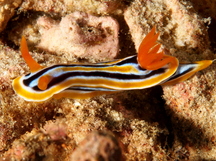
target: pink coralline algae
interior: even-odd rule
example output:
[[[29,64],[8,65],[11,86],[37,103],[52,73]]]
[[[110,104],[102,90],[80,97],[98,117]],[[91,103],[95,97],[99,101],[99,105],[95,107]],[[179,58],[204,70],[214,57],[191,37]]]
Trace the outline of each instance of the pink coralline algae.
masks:
[[[71,157],[71,161],[75,161],[98,160],[108,160],[106,161],[116,160],[121,161],[122,159],[122,153],[118,142],[115,137],[110,134],[111,133],[103,132],[94,132],[90,134],[81,142],[81,143],[72,154]]]
[[[62,18],[59,24],[58,22],[50,18],[46,17],[41,17],[36,21],[39,26],[39,30],[42,36],[41,41],[38,46],[43,49],[51,52],[59,54],[63,54],[69,57],[72,54],[78,57],[87,59],[94,58],[98,60],[111,60],[115,57],[119,50],[118,43],[118,31],[119,27],[117,22],[112,18],[107,16],[103,17],[99,17],[93,16],[89,14],[81,12],[75,12]]]
[[[43,131],[45,134],[49,135],[50,139],[54,141],[62,140],[66,140],[65,139],[67,136],[67,127],[66,125],[62,123],[58,123],[48,122],[49,123],[45,124]]]

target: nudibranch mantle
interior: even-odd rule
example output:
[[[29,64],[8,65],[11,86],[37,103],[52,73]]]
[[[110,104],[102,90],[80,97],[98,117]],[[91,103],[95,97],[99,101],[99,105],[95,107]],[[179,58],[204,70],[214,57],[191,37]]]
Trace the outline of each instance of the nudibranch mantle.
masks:
[[[138,55],[129,56],[125,58],[107,62],[92,64],[60,64],[47,67],[43,67],[34,60],[29,53],[26,41],[24,37],[22,37],[21,44],[21,52],[23,57],[30,69],[31,73],[14,79],[12,84],[15,92],[21,97],[27,101],[41,102],[49,99],[53,97],[56,98],[66,97],[82,99],[104,94],[108,94],[119,91],[141,89],[147,88],[158,85],[168,85],[183,81],[198,71],[207,67],[214,61],[210,60],[204,60],[193,63],[179,64],[178,59],[164,54],[164,51],[158,52],[161,45],[156,42],[159,35],[160,34],[155,32],[155,26],[143,40],[138,51]]]

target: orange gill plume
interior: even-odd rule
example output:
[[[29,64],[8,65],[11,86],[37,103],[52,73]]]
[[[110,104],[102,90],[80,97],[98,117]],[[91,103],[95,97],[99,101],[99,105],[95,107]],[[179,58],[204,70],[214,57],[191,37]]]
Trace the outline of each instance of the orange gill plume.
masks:
[[[164,54],[164,51],[158,52],[160,48],[161,44],[160,44],[156,42],[158,38],[159,34],[160,33],[156,33],[156,28],[155,25],[152,29],[146,36],[141,43],[139,48],[138,51],[138,62],[141,67],[145,69],[152,70],[156,70],[160,68],[169,63],[171,63],[176,62],[175,57],[169,56]],[[178,65],[177,63],[176,65]]]

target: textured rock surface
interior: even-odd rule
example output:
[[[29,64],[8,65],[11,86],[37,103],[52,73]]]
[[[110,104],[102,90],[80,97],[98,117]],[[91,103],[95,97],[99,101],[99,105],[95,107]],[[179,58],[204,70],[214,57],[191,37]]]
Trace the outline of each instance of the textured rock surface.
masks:
[[[0,3],[0,32],[3,31],[7,24],[7,23],[14,14],[15,13],[15,9],[21,4],[22,0],[1,0]]]
[[[159,1],[155,0],[151,1],[139,0],[135,0],[131,5],[126,11],[124,15],[126,21],[129,26],[132,37],[135,43],[136,49],[138,49],[140,43],[144,36],[144,33],[155,25],[156,25],[161,33],[161,42],[167,50],[167,53],[173,55],[177,57],[182,61],[195,60],[199,57],[199,59],[211,59],[211,52],[209,51],[210,45],[209,38],[207,33],[207,29],[205,25],[205,20],[195,13],[193,7],[190,2],[181,1],[175,0],[171,1],[167,0],[163,1]]]
[[[118,24],[113,18],[109,17],[99,17],[93,16],[82,12],[75,12],[62,18],[61,22],[59,23],[50,18],[46,17],[40,17],[37,21],[37,25],[39,26],[39,30],[42,37],[38,47],[42,49],[50,52],[54,52],[57,54],[64,54],[67,58],[72,54],[78,57],[83,58],[103,60],[113,60],[116,56],[119,50],[118,43],[118,28],[119,30]]]
[[[71,161],[77,161],[96,160],[101,160],[112,161],[117,160],[121,161],[123,159],[121,149],[115,137],[110,134],[106,132],[94,132],[90,134],[83,140],[72,154],[71,157]]]
[[[215,143],[216,121],[215,117],[216,111],[216,84],[215,80],[216,76],[215,64],[211,67],[210,67],[201,74],[198,74],[188,81],[181,83],[171,87],[164,87],[164,97],[167,103],[167,111],[171,117],[172,123],[174,129],[174,133],[176,141],[173,146],[181,148],[180,152],[186,150],[190,156],[185,157],[191,160],[215,159],[216,148]]]
[[[100,0],[102,1],[94,0],[82,0],[84,1],[76,0],[72,0],[74,1],[68,0],[54,0],[56,1],[50,0],[25,0],[22,5],[21,7],[25,10],[33,9],[33,10],[46,12],[49,13],[57,13],[63,15],[76,11],[81,11],[93,14],[106,14],[114,12],[116,12],[116,11],[121,5],[122,0]]]
[[[26,102],[15,94],[11,85],[12,80],[18,76],[29,73],[29,69],[20,55],[18,48],[21,35],[26,35],[30,48],[31,54],[41,65],[48,66],[54,64],[88,61],[95,62],[102,58],[89,55],[69,55],[66,50],[65,54],[56,47],[56,53],[38,50],[37,45],[49,29],[58,28],[58,31],[62,29],[59,24],[70,19],[70,14],[75,10],[88,12],[85,14],[81,14],[82,18],[91,17],[89,14],[97,14],[98,18],[104,20],[101,15],[113,16],[112,21],[117,21],[119,25],[120,54],[118,57],[133,55],[143,37],[148,33],[152,26],[156,25],[157,30],[161,32],[160,40],[167,54],[175,56],[181,61],[189,62],[197,60],[216,58],[213,52],[216,48],[215,15],[215,1],[209,1],[159,0],[145,1],[147,0],[121,1],[112,0],[106,1],[83,1],[79,3],[72,4],[79,1],[67,1],[59,0],[53,1],[47,0],[43,1],[25,0],[18,7],[18,11],[3,30],[0,37],[0,160],[68,160],[83,152],[87,144],[91,147],[106,147],[104,143],[109,143],[115,147],[121,148],[123,160],[216,160],[216,146],[215,136],[216,128],[216,81],[216,64],[198,73],[187,81],[168,87],[155,87],[150,89],[125,92],[83,100],[63,99],[58,100],[52,99],[42,103]],[[91,40],[97,40],[97,35],[86,32],[89,39],[85,39],[86,33],[83,38],[79,39],[79,35],[67,35],[71,43],[77,44]],[[107,130],[113,132],[112,136],[107,134],[102,136],[97,133],[90,134],[90,140],[85,138],[93,131],[101,131],[105,134]],[[117,31],[109,34],[117,39]],[[8,11],[14,10],[14,5],[9,5]],[[87,154],[94,156],[90,149]],[[95,148],[103,150],[97,152],[104,152],[104,148]],[[78,31],[84,31],[79,28],[74,28]],[[71,23],[63,23],[65,27]],[[97,142],[92,144],[95,137]],[[64,32],[69,28],[63,28]],[[135,47],[131,45],[133,40]],[[60,39],[63,34],[59,34]],[[100,141],[104,139],[108,142]],[[119,140],[118,144],[114,140]]]
[[[215,117],[216,107],[216,93],[215,82],[216,74],[215,70],[216,66],[214,63],[211,67],[199,73],[188,81],[167,87],[163,87],[164,93],[164,98],[167,104],[166,109],[168,114],[171,118],[172,126],[174,135],[174,139],[171,145],[173,149],[170,156],[174,158],[188,159],[191,160],[215,159],[215,141],[216,121]],[[211,19],[206,19],[195,12],[200,7],[196,5],[193,9],[193,3],[184,1],[179,1],[175,0],[171,1],[159,1],[155,0],[151,1],[135,0],[125,12],[125,19],[129,26],[131,34],[137,49],[142,39],[142,35],[149,26],[157,25],[161,33],[160,40],[168,54],[176,56],[181,61],[192,61],[206,59],[213,59],[214,55],[211,51],[210,41],[205,24]],[[211,16],[214,11],[203,12]],[[208,0],[207,7],[210,4],[214,5],[214,3]]]

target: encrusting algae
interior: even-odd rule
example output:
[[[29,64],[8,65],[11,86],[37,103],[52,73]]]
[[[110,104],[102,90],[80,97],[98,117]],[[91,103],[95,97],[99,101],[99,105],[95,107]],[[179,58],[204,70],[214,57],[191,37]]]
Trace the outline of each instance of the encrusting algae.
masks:
[[[215,133],[216,121],[215,117],[216,103],[216,67],[215,63],[186,81],[172,86],[154,87],[149,89],[124,92],[81,100],[63,98],[58,100],[52,99],[41,103],[27,102],[20,98],[14,93],[11,83],[14,78],[28,73],[29,71],[18,50],[13,43],[18,46],[22,34],[28,39],[31,54],[36,61],[43,66],[49,66],[60,63],[69,64],[76,62],[101,62],[101,58],[86,55],[80,58],[77,50],[76,55],[71,52],[66,55],[55,51],[47,52],[46,45],[42,51],[36,48],[44,34],[44,27],[52,21],[57,26],[61,18],[70,15],[76,7],[76,11],[83,11],[98,17],[108,17],[116,22],[119,27],[119,37],[114,36],[117,32],[110,32],[110,36],[113,36],[114,41],[119,43],[119,53],[118,58],[123,58],[130,55],[134,55],[143,37],[156,25],[160,36],[159,42],[163,45],[165,53],[178,58],[180,62],[191,62],[208,59],[212,60],[216,58],[212,51],[215,42],[214,33],[215,24],[211,23],[208,30],[207,26],[210,20],[205,17],[211,17],[214,23],[215,19],[214,1],[207,1],[203,6],[213,11],[197,10],[197,4],[192,1],[185,2],[176,0],[167,1],[152,0],[154,1],[135,0],[131,2],[111,0],[107,1],[94,1],[95,6],[105,6],[101,9],[92,7],[88,1],[74,5],[66,1],[57,1],[53,6],[53,1],[45,0],[42,6],[40,1],[26,0],[18,4],[14,18],[0,19],[0,24],[7,24],[2,30],[0,40],[0,114],[0,127],[1,131],[0,140],[0,158],[6,160],[21,160],[25,159],[40,160],[46,159],[71,160],[75,149],[86,149],[83,142],[91,132],[105,136],[115,137],[114,142],[109,142],[106,137],[99,137],[112,145],[110,151],[120,148],[123,160],[215,160],[216,148]],[[3,1],[2,6],[8,10],[13,10],[14,6],[8,1]],[[46,24],[37,23],[40,19],[50,17]],[[70,45],[71,41],[65,41],[62,47]],[[104,152],[102,146],[98,146],[98,152]],[[108,61],[114,57],[106,57]],[[99,36],[102,31],[95,34]],[[117,31],[115,27],[112,31]],[[208,31],[213,32],[208,35]],[[88,159],[93,159],[92,155]],[[90,30],[87,34],[91,35]]]

